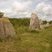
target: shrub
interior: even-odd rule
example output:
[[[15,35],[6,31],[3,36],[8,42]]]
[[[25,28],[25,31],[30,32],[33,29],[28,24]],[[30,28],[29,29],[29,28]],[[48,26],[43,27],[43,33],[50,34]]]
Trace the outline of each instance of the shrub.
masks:
[[[0,18],[2,18],[4,14],[3,12],[0,12]]]

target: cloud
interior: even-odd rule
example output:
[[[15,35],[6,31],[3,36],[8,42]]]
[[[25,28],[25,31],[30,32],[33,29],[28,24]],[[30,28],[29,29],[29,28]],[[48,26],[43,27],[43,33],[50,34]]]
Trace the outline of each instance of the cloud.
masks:
[[[16,1],[14,2],[13,2],[12,6],[12,10],[16,12],[17,15],[15,16],[20,17],[26,17],[30,16],[30,7],[32,2],[30,1],[24,2],[20,2]]]
[[[13,4],[13,9],[18,11],[19,10],[23,10],[25,6],[24,5],[20,3],[15,1]]]
[[[27,10],[29,7],[31,3],[31,1],[25,2],[20,2],[17,1],[13,2],[12,6],[13,4],[13,9],[17,11]]]
[[[12,17],[16,17],[14,16],[19,17],[24,17],[29,16],[30,12],[29,14],[31,3],[33,3],[29,0],[28,1],[24,0],[23,0],[24,2],[19,1],[15,0],[1,0],[0,5],[0,11],[4,12],[7,16]]]
[[[40,16],[41,19],[47,20],[52,20],[52,7],[50,4],[46,4],[45,2],[42,2],[38,4],[35,9],[36,13]],[[51,19],[50,19],[50,18],[51,18]]]
[[[52,6],[51,5],[52,1],[51,3],[52,0],[42,0],[44,1],[40,0],[0,0],[0,11],[4,11],[3,12],[7,14],[5,15],[8,15],[10,17],[19,17],[17,18],[22,17],[30,17],[32,12],[33,10],[34,12],[34,8],[36,13],[37,11],[37,14],[43,19],[47,19],[45,20],[49,19],[48,20],[52,19],[51,16],[52,18]],[[47,4],[46,5],[46,3],[47,3]]]
[[[1,12],[5,13],[5,16],[8,16],[9,18],[13,18],[14,15],[14,18],[16,14],[17,16],[17,12],[13,11],[12,8],[6,8],[4,9],[0,9]]]

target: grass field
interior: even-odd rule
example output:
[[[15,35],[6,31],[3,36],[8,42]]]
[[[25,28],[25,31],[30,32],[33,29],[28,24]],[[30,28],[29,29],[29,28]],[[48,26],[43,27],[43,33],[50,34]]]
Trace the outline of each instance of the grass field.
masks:
[[[10,19],[10,20],[14,27],[16,32],[16,36],[15,34],[16,38],[15,37],[12,41],[8,41],[0,42],[0,52],[52,52],[52,27],[44,28],[46,29],[39,31],[41,32],[33,31],[29,30],[29,19]]]

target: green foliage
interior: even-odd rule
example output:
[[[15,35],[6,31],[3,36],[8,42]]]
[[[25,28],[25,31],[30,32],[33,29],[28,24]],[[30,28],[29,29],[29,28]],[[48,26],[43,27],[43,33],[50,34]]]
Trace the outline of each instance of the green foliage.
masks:
[[[43,21],[43,24],[47,24],[47,21]]]
[[[22,26],[29,26],[30,21],[28,20],[30,19],[25,18],[21,19],[23,18],[17,19],[13,18],[15,19],[10,19],[10,20],[13,25]]]
[[[52,21],[50,21],[49,24],[52,24]]]
[[[4,13],[2,12],[0,12],[0,18],[3,17]]]

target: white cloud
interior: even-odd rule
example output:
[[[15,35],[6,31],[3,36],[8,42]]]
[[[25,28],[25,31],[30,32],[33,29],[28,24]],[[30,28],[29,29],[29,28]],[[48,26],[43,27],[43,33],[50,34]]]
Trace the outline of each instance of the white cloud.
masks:
[[[31,1],[25,2],[19,2],[15,1],[14,3],[13,1],[13,9],[17,11],[27,10],[28,9],[30,4],[31,4]]]
[[[13,8],[16,10],[22,10],[24,8],[24,4],[23,6],[22,4],[18,2],[14,2],[13,4]]]
[[[2,9],[1,12],[7,13],[11,13],[12,11],[12,10],[8,8],[9,9]]]
[[[12,17],[10,16],[14,17],[12,16],[16,17],[14,16],[19,17],[24,17],[29,16],[29,10],[30,12],[29,8],[30,10],[30,6],[32,2],[30,0],[22,2],[15,0],[4,0],[6,1],[2,0],[1,0],[0,5],[0,11],[4,12],[7,16]]]
[[[42,19],[52,19],[51,17],[52,17],[52,7],[51,4],[46,4],[46,3],[50,3],[51,2],[51,0],[43,0],[43,1],[42,0],[0,0],[0,11],[2,11],[7,14],[9,17],[13,16],[12,17],[28,17],[28,16],[31,16],[32,11],[34,10],[34,7],[39,16],[43,17]],[[41,4],[40,2],[42,2]],[[35,6],[37,7],[35,8]],[[46,3],[43,2],[46,2]],[[38,5],[37,4],[38,4]],[[37,5],[37,6],[36,5]]]
[[[31,1],[24,2],[20,2],[16,1],[15,2],[14,1],[12,5],[12,9],[15,13],[16,12],[17,17],[26,17],[30,16],[30,9],[29,9],[31,5]]]
[[[52,7],[50,4],[46,4],[45,2],[41,2],[43,3],[39,3],[36,7],[35,10],[40,17],[45,20],[51,20],[52,20]],[[51,19],[50,19],[50,18],[51,18]]]
[[[5,16],[12,17],[10,16],[16,15],[16,12],[14,11],[10,8],[5,8],[7,9],[0,9],[1,12],[5,13]]]

